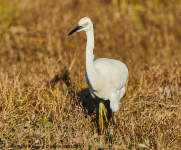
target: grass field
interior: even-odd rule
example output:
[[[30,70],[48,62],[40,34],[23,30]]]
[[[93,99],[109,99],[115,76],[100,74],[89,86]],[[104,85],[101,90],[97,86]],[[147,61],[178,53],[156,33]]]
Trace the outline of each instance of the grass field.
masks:
[[[95,45],[94,49],[95,59],[102,57],[116,59],[121,61],[127,65],[130,75],[126,93],[124,97],[120,102],[120,110],[114,114],[116,123],[114,131],[113,144],[114,149],[133,149],[177,150],[181,148],[181,0],[175,0],[171,1],[163,0],[154,0],[150,1],[140,0],[99,0],[95,1],[73,0],[0,0],[0,147],[7,148],[18,146],[29,149],[36,145],[43,150],[45,145],[50,146],[56,145],[61,146],[77,145],[84,146],[84,149],[101,149],[108,148],[108,131],[109,125],[106,125],[104,132],[99,132],[96,111],[98,107],[98,102],[90,97],[88,86],[84,81],[86,36],[84,32],[77,33],[68,37],[68,33],[77,26],[78,22],[81,18],[86,16],[90,17],[94,25]]]

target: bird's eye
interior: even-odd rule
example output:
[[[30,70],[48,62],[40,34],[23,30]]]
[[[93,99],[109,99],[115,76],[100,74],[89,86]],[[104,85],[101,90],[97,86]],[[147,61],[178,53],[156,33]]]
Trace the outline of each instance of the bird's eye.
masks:
[[[88,23],[87,21],[85,24],[85,28],[88,24]]]

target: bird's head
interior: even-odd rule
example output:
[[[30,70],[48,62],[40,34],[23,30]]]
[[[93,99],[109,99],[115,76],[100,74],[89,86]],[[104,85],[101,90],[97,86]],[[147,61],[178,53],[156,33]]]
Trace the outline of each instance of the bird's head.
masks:
[[[90,30],[91,30],[91,29],[93,26],[92,21],[89,19],[91,18],[85,17],[83,18],[79,21],[79,22],[77,27],[71,31],[68,35],[70,35],[76,32],[85,31],[86,32]]]

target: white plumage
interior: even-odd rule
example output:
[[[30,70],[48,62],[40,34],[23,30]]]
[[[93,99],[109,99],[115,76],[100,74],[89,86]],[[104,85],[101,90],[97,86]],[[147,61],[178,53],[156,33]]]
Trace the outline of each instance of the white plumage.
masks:
[[[125,86],[127,81],[128,75],[128,70],[126,66],[121,62],[117,60],[104,58],[100,58],[96,60],[95,59],[94,64],[95,68],[99,74],[99,80],[100,88],[93,88],[92,83],[89,82],[89,75],[88,77],[87,72],[86,70],[85,77],[87,83],[90,87],[89,89],[91,94],[94,99],[96,96],[102,99],[106,100],[110,100],[110,107],[114,113],[115,112],[119,109],[119,101],[123,96],[125,93]]]
[[[93,50],[94,48],[94,34],[92,21],[87,17],[83,17],[79,22],[77,27],[68,34],[70,35],[74,33],[74,32],[81,31],[85,31],[87,36],[86,57],[86,67],[85,78],[90,88],[89,89],[90,93],[94,99],[96,96],[102,99],[106,100],[110,100],[110,107],[112,110],[112,112],[116,112],[119,108],[119,101],[123,96],[124,95],[126,90],[125,86],[129,75],[128,70],[125,64],[124,64],[120,61],[112,59],[102,58],[101,58],[94,60]]]

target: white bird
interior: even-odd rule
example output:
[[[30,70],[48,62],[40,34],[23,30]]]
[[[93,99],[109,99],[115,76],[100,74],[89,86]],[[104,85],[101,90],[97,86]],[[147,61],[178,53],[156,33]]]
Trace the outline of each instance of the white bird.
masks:
[[[113,120],[114,112],[118,111],[119,107],[119,101],[124,95],[126,90],[125,86],[129,75],[128,70],[125,64],[120,61],[112,59],[105,58],[101,58],[94,60],[94,56],[93,52],[94,46],[94,37],[93,24],[89,17],[83,17],[79,22],[77,27],[71,31],[68,35],[70,35],[74,33],[74,32],[85,31],[87,36],[86,55],[86,68],[85,77],[86,81],[90,88],[89,89],[90,93],[93,98],[98,97],[104,100],[109,100],[110,102],[110,107],[112,110],[112,122]],[[106,113],[107,111],[102,101],[99,105],[99,123],[102,123],[102,130],[103,128],[103,112],[107,121]]]

